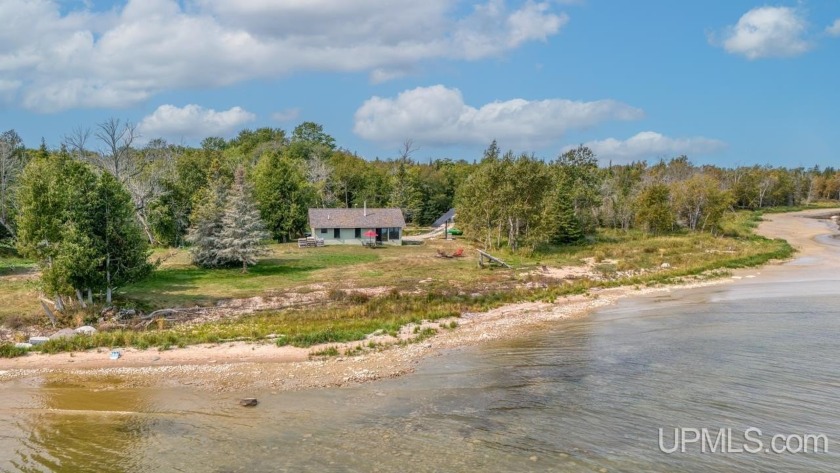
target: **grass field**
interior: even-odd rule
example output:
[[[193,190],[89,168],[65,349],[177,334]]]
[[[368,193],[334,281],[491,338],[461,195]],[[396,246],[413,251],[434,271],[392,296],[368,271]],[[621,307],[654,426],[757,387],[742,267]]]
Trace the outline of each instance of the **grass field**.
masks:
[[[161,249],[151,256],[161,263],[148,280],[119,289],[117,295],[120,305],[149,311],[156,308],[213,305],[222,300],[321,290],[332,295],[316,305],[265,312],[213,322],[138,331],[120,330],[46,344],[42,350],[51,351],[120,346],[166,347],[234,339],[260,340],[270,334],[281,334],[280,342],[304,347],[317,343],[356,340],[379,329],[391,333],[407,323],[457,316],[462,312],[488,309],[506,303],[525,300],[552,300],[560,295],[584,292],[594,286],[638,285],[672,283],[683,277],[758,264],[791,256],[793,250],[786,242],[754,236],[753,230],[762,216],[756,212],[739,212],[728,215],[722,236],[691,232],[652,237],[636,231],[604,230],[585,243],[554,248],[529,254],[498,251],[494,253],[516,269],[478,269],[476,254],[466,240],[447,241],[429,240],[425,244],[373,249],[351,246],[300,249],[294,244],[272,245],[269,254],[245,275],[237,269],[205,270],[191,265],[187,250]],[[42,320],[37,298],[37,285],[31,261],[7,258],[0,263],[0,320],[8,326],[20,325],[20,319]],[[543,281],[543,285],[525,287],[540,267],[579,266],[593,261],[603,277],[570,281]],[[381,295],[370,298],[332,297],[356,288],[382,288]],[[465,247],[467,257],[447,259],[436,257],[438,249],[450,252]]]

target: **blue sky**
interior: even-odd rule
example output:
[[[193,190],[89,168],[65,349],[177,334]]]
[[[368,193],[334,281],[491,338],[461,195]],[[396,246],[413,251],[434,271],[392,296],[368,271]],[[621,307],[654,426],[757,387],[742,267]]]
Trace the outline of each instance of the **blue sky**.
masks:
[[[36,146],[43,136],[52,147],[76,127],[90,127],[112,116],[136,123],[144,141],[161,136],[174,143],[196,144],[205,136],[233,137],[241,128],[278,127],[290,130],[304,119],[321,123],[340,145],[367,157],[394,157],[406,139],[415,141],[415,158],[444,157],[475,159],[494,137],[501,146],[551,159],[564,149],[584,142],[606,163],[687,155],[696,163],[840,166],[840,3],[834,0],[764,3],[751,1],[593,0],[423,0],[162,0],[90,1],[0,0],[0,15],[7,27],[0,31],[0,129],[17,129],[28,146]]]

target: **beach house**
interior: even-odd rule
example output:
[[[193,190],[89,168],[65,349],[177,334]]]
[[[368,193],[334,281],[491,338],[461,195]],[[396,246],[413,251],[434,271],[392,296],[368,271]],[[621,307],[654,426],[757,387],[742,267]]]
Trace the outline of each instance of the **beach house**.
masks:
[[[308,210],[309,223],[312,237],[323,240],[325,245],[340,244],[352,244],[359,245],[369,242],[374,242],[378,244],[401,245],[405,221],[402,212],[399,208],[368,208],[312,208]]]

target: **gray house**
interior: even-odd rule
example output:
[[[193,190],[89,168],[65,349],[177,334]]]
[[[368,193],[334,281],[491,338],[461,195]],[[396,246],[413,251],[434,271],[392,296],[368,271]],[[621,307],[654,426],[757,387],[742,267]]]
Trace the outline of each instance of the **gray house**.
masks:
[[[313,208],[308,211],[310,229],[314,238],[323,239],[324,244],[354,244],[358,245],[372,240],[382,244],[402,245],[402,234],[405,227],[405,221],[401,210],[397,208],[334,208],[330,209],[318,208]],[[365,236],[370,232],[375,232],[376,236]]]

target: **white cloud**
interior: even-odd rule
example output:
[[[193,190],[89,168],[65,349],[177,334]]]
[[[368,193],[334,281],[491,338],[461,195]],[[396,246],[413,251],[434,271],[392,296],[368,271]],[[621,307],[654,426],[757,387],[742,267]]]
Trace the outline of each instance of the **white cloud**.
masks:
[[[531,41],[544,41],[559,31],[568,19],[547,0],[485,0],[466,13],[458,8],[464,4],[458,0],[301,0],[280,2],[271,0],[129,0],[108,12],[85,10],[62,13],[60,2],[45,0],[0,0],[0,18],[4,18],[4,28],[0,32],[0,81],[21,81],[13,100],[32,110],[51,111],[80,107],[119,107],[138,103],[162,91],[190,87],[216,87],[256,78],[277,77],[301,71],[364,72],[377,82],[396,77],[435,59],[472,60],[501,55]]]
[[[798,55],[808,51],[812,45],[802,37],[807,31],[808,25],[801,12],[794,8],[765,6],[752,9],[743,15],[736,25],[727,28],[723,35],[723,47],[729,53],[743,55],[749,59],[755,59],[773,57],[789,57]]]
[[[178,140],[182,138],[193,139],[214,136],[226,137],[240,129],[245,124],[254,120],[256,116],[238,106],[225,111],[219,111],[204,108],[194,104],[187,105],[181,108],[167,104],[159,107],[150,115],[143,118],[138,126],[138,130],[145,139],[151,139],[161,137]]]
[[[828,26],[825,30],[825,32],[831,36],[840,37],[840,18],[839,18],[834,21],[832,25]]]
[[[493,102],[477,108],[465,104],[461,91],[440,85],[421,87],[402,92],[395,98],[371,97],[355,113],[354,133],[366,139],[386,143],[398,143],[410,138],[419,143],[433,145],[486,144],[495,139],[508,145],[540,146],[557,140],[567,129],[589,127],[608,120],[634,120],[644,116],[641,110],[613,100],[583,102],[558,99],[531,101],[520,99]]]
[[[612,161],[615,163],[646,159],[651,159],[681,155],[708,154],[720,151],[726,148],[726,143],[719,140],[702,137],[678,138],[671,138],[652,131],[641,132],[626,140],[619,140],[612,138],[584,143],[584,145],[592,150],[602,162]],[[574,147],[566,147],[563,151],[566,151]]]
[[[272,120],[279,122],[287,122],[292,121],[296,119],[300,116],[300,108],[289,108],[276,112],[272,114]]]

